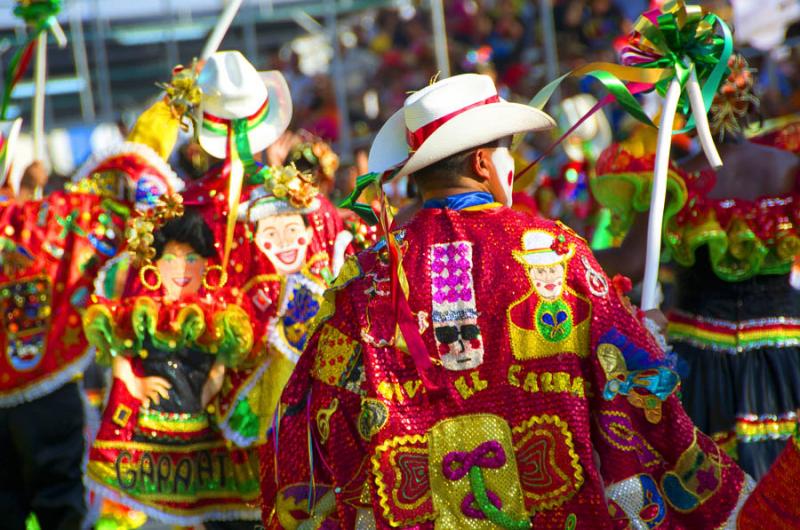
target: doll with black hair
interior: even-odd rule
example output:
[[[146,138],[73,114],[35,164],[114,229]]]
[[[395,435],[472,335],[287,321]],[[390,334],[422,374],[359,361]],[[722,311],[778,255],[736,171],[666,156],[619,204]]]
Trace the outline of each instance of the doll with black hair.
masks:
[[[87,469],[91,490],[169,524],[192,525],[213,520],[251,519],[258,516],[257,458],[251,453],[229,450],[213,419],[212,399],[220,390],[226,369],[236,367],[252,348],[253,332],[247,313],[218,294],[226,279],[220,267],[210,262],[216,254],[213,233],[198,213],[167,197],[153,215],[137,218],[128,237],[129,250],[138,261],[137,285],[129,291],[143,293],[116,301],[101,301],[88,309],[83,324],[89,342],[97,348],[98,356],[111,363],[114,378],[97,438],[92,447]]]

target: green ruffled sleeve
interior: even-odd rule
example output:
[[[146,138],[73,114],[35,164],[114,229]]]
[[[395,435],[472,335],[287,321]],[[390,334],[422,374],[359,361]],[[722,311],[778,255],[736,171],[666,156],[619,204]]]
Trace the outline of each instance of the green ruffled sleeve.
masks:
[[[238,366],[250,353],[253,345],[254,337],[253,329],[248,315],[243,309],[235,305],[229,305],[223,310],[215,313],[213,317],[213,326],[216,338],[216,351],[217,359],[226,366],[232,368]]]
[[[612,216],[609,230],[616,236],[624,236],[630,228],[637,214],[648,211],[650,206],[652,180],[653,176],[651,172],[620,172],[599,174],[590,180],[591,190],[596,201],[602,206],[609,209]],[[685,205],[688,194],[685,182],[677,173],[671,170],[668,174],[667,189],[667,196],[665,204],[665,228],[668,220],[675,216]]]

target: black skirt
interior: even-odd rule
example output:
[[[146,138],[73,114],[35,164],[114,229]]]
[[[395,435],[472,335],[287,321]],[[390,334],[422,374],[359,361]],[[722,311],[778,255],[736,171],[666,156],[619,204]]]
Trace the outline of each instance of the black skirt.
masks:
[[[711,269],[707,254],[700,248],[695,266],[678,270],[676,276],[675,309],[671,312],[669,334],[674,350],[686,365],[682,386],[682,399],[686,410],[697,426],[735,456],[743,468],[756,479],[764,475],[795,429],[800,401],[800,293],[790,286],[788,275],[763,275],[739,282],[726,282],[717,277]]]

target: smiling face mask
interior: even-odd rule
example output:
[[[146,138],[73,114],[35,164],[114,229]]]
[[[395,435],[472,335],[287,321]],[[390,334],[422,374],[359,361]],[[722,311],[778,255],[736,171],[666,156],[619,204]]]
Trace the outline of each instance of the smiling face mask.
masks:
[[[510,208],[514,200],[512,197],[515,166],[515,162],[507,147],[498,147],[492,152],[491,159],[495,168],[497,181],[492,187],[492,193],[497,201]]]

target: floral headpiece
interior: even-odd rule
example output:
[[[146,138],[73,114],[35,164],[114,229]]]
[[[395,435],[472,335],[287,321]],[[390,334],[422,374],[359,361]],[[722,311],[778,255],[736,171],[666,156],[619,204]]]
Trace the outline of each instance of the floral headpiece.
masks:
[[[171,82],[156,84],[166,92],[165,99],[176,118],[180,119],[181,123],[181,128],[185,131],[189,131],[189,124],[194,123],[193,110],[200,102],[202,93],[196,82],[199,69],[197,60],[195,59],[189,68],[179,64],[173,68]]]
[[[319,191],[317,175],[299,171],[293,163],[283,166],[270,167],[264,185],[253,189],[250,193],[248,200],[239,205],[238,216],[240,221],[255,222],[271,216],[287,214],[306,214],[316,211],[320,205],[318,197]]]
[[[181,195],[175,193],[161,196],[156,203],[155,207],[129,221],[127,240],[127,250],[131,255],[135,266],[140,267],[151,264],[156,252],[152,245],[154,241],[154,232],[169,220],[181,217],[184,213],[183,199]]]
[[[271,193],[273,196],[286,201],[293,207],[297,209],[304,209],[309,207],[317,196],[319,192],[318,176],[299,171],[293,161],[290,164],[272,168],[272,178],[267,180],[264,185],[267,191]]]
[[[303,141],[292,148],[288,156],[289,162],[296,163],[303,160],[314,168],[319,172],[319,176],[327,180],[333,180],[336,172],[339,166],[339,157],[332,149],[329,144],[316,137],[306,134],[307,138]]]
[[[750,111],[759,106],[759,99],[753,94],[754,78],[755,69],[749,68],[748,62],[742,55],[735,53],[728,60],[729,75],[724,79],[717,92],[711,108],[711,127],[713,132],[718,134],[721,140],[727,134],[742,134],[747,123],[747,118]]]

